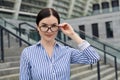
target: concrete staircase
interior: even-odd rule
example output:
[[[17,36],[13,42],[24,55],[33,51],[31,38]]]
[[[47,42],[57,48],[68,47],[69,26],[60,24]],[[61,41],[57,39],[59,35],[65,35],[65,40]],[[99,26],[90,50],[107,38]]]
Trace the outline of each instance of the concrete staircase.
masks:
[[[19,74],[19,57],[17,56],[13,56],[15,57],[6,57],[5,62],[6,63],[0,63],[0,80],[19,80],[19,76],[18,78]]]
[[[93,69],[90,69],[90,65],[77,66],[71,69],[71,80],[97,80],[97,68],[95,63],[93,66]],[[100,66],[101,76],[101,80],[115,80],[115,77],[114,68],[107,64],[108,65],[104,65],[101,61]],[[120,71],[118,71],[119,80],[120,80]]]
[[[13,57],[6,57],[5,61],[7,62],[4,63],[0,63],[0,80],[19,80],[19,56],[15,56]],[[90,68],[90,65],[85,65],[75,64],[71,64],[71,80],[97,80],[97,71],[96,64],[93,65],[93,69]],[[115,75],[114,70],[114,68],[107,64],[108,65],[104,65],[101,61],[100,65],[102,66],[100,66],[101,74],[101,80],[115,80],[115,77],[114,73]],[[119,80],[120,80],[120,71],[118,71]]]
[[[27,46],[25,45],[21,47],[19,47],[17,42],[14,41],[17,41],[13,38],[11,38],[12,45],[15,45],[10,48],[7,47],[7,41],[5,41],[6,45],[5,43],[5,61],[4,63],[0,63],[0,80],[19,80],[19,66],[20,54],[23,48]],[[71,65],[71,75],[70,79],[73,80],[97,80],[97,69],[96,64],[93,65],[93,69],[90,69],[90,65],[73,64],[71,64]],[[101,79],[102,80],[115,80],[115,78],[114,67],[113,67],[108,64],[107,65],[103,64],[102,60],[100,63]],[[120,71],[118,71],[119,80],[120,80]],[[6,35],[4,36],[4,40],[7,40]]]
[[[22,47],[19,47],[19,45],[18,40],[14,37],[10,35],[10,47],[8,47],[8,42],[7,33],[4,33],[4,39],[3,37],[4,43],[4,53],[5,59],[4,63],[0,63],[0,80],[19,80],[19,66],[20,54],[24,47],[25,49],[26,45],[24,43]]]

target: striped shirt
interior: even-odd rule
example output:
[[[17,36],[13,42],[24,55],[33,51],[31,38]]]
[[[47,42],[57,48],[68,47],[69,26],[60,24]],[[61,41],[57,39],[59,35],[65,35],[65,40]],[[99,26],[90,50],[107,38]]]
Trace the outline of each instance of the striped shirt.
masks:
[[[21,55],[20,66],[20,80],[70,80],[70,65],[71,63],[88,64],[92,64],[96,63],[99,59],[100,58],[98,54],[96,52],[90,45],[87,41],[82,42],[84,43],[78,45],[79,49],[80,50],[72,48],[71,48],[67,46],[60,45],[60,44],[56,42],[56,45],[55,43],[53,54],[51,58],[49,57],[44,48],[41,44],[40,42],[36,44],[31,46],[24,49]]]

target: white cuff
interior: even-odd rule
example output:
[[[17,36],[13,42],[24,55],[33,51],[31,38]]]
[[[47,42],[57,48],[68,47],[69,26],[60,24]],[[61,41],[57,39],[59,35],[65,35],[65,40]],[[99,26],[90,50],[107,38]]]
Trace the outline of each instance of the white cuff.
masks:
[[[78,45],[78,47],[80,50],[84,50],[85,49],[89,46],[91,45],[87,42],[89,41],[84,40],[81,44]]]

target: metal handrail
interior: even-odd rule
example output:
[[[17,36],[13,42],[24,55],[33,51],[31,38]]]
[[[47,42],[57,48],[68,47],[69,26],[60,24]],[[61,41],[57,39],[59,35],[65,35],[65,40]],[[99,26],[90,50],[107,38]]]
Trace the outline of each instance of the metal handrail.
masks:
[[[114,64],[115,68],[114,66],[115,70],[115,76],[116,80],[118,80],[118,74],[117,70],[118,72],[117,65],[117,57],[108,52],[107,52],[104,50],[103,50],[91,45],[93,47],[103,52],[105,52],[103,53],[111,56],[114,58]],[[100,77],[100,68],[98,63],[97,62],[98,74],[98,79],[101,80],[99,79]],[[105,58],[106,60],[106,55]]]
[[[36,29],[34,26],[26,22],[21,22],[23,23],[19,23],[19,29],[21,25],[25,25],[25,24],[32,28]]]
[[[3,30],[7,32],[15,37],[19,39],[28,45],[33,45],[27,41],[23,39],[19,36],[12,32],[0,25],[0,33],[1,33],[0,37],[1,49],[1,58],[0,62],[4,62],[4,47],[3,43],[4,45],[3,34]]]
[[[26,25],[24,24],[28,25],[28,27],[35,29],[37,29],[32,25],[31,25],[26,22],[21,22],[23,23],[19,23],[19,36],[21,36],[21,29],[22,25]],[[20,39],[19,41],[19,45],[22,46],[22,43]],[[28,38],[29,40],[29,35]]]
[[[99,41],[98,37],[94,36],[93,37],[97,39],[94,39],[95,42],[99,43],[104,45],[117,51],[120,52],[120,50],[110,45],[103,42]],[[88,38],[93,40],[93,39],[93,38],[85,34],[85,32],[81,30],[77,31],[74,32],[78,32],[76,33],[83,35]]]

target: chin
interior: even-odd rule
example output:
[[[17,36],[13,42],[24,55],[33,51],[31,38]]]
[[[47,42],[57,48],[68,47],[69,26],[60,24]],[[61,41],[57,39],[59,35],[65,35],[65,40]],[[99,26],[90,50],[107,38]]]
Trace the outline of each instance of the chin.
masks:
[[[49,42],[54,40],[54,38],[46,38],[45,40]]]

